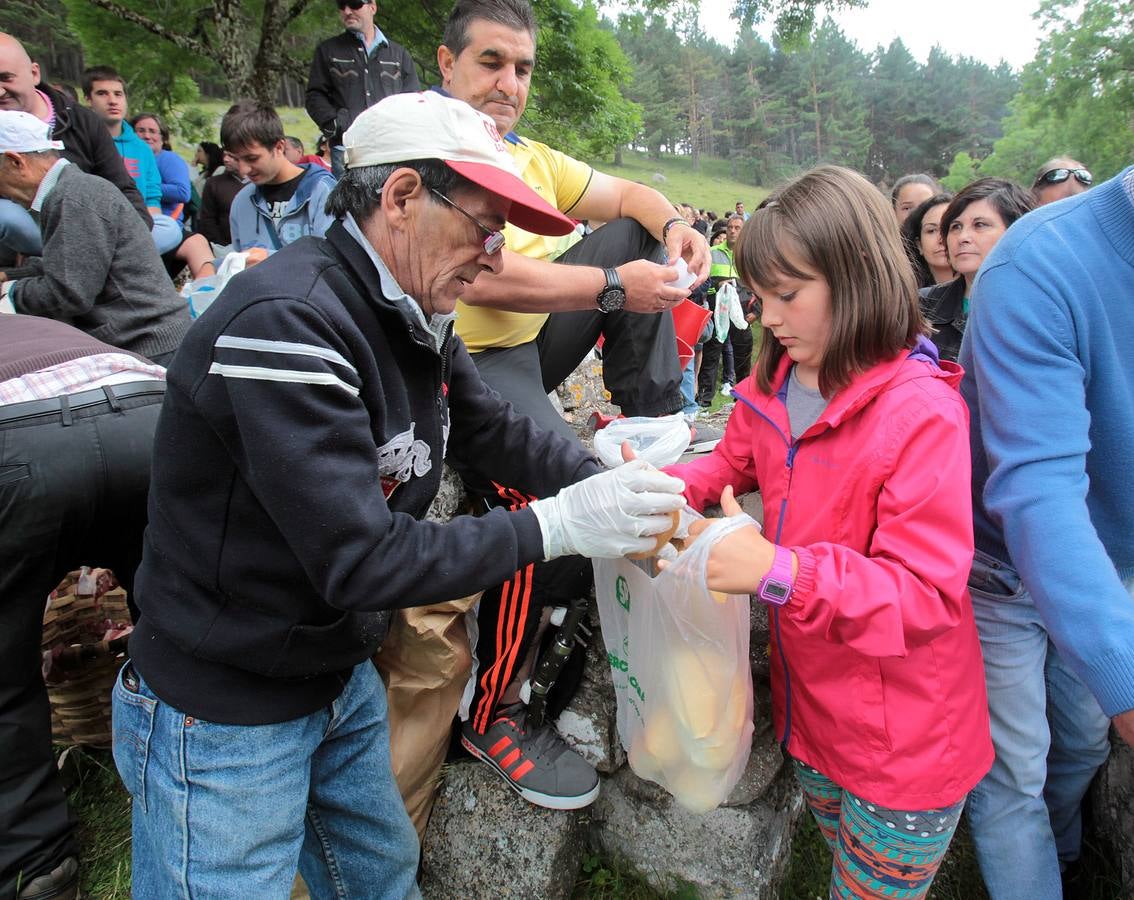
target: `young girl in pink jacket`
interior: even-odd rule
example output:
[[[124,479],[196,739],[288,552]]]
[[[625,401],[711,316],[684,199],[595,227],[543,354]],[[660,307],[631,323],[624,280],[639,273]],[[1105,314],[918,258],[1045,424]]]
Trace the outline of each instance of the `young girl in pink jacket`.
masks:
[[[973,553],[967,410],[957,390],[961,368],[938,361],[919,310],[916,286],[889,206],[874,187],[852,170],[823,166],[777,189],[745,225],[736,248],[737,273],[758,298],[763,335],[753,375],[733,391],[737,402],[721,442],[709,456],[665,470],[685,480],[687,500],[696,510],[720,501],[726,515],[740,514],[733,495],[761,491],[765,532],[754,526],[736,531],[714,546],[707,571],[710,589],[751,594],[770,607],[774,721],[820,829],[833,851],[832,897],[924,897],[954,834],[968,792],[991,766],[992,752],[980,653],[966,582]]]

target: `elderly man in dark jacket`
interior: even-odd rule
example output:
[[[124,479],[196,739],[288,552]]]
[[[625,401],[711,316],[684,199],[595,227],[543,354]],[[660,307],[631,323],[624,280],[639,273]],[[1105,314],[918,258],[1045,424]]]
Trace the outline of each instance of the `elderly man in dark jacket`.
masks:
[[[458,101],[435,94],[389,97],[360,116],[345,136],[347,172],[328,202],[337,219],[325,238],[303,237],[234,279],[190,332],[173,364],[155,444],[149,523],[135,595],[143,613],[114,695],[115,758],[133,804],[133,896],[284,896],[298,866],[313,896],[415,897],[418,842],[391,773],[385,691],[370,658],[382,642],[392,610],[450,599],[499,581],[521,566],[571,553],[610,557],[649,549],[681,503],[679,482],[636,460],[604,473],[590,454],[517,414],[484,384],[451,324],[457,297],[483,270],[499,271],[505,220],[536,232],[566,233],[572,223],[523,185],[491,120]],[[513,513],[500,509],[439,524],[422,520],[437,491],[445,457],[469,480],[512,484],[542,498]]]

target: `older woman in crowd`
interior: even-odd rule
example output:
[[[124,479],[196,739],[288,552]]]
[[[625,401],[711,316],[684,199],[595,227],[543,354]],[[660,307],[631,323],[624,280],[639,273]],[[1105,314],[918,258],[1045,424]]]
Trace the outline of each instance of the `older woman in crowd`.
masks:
[[[143,113],[134,117],[131,122],[135,132],[153,151],[161,179],[161,212],[183,226],[185,206],[192,194],[189,166],[170,146],[170,133],[167,127],[157,115],[152,113]],[[208,241],[199,235],[187,235],[172,253],[177,262],[169,264],[172,275],[175,269],[180,271],[183,265],[187,265],[193,278],[214,274],[213,253]]]
[[[969,312],[969,299],[975,277],[985,258],[1011,224],[1036,206],[1031,193],[1014,182],[998,178],[985,177],[970,183],[957,194],[945,209],[940,224],[950,264],[959,276],[951,281],[920,290],[922,312],[935,330],[931,337],[937,348],[941,358],[953,361],[957,359]]]

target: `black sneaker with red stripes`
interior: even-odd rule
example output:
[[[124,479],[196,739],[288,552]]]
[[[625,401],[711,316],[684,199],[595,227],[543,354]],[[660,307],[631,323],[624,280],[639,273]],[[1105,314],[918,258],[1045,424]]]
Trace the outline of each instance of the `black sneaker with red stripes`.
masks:
[[[598,776],[593,767],[569,747],[549,723],[530,731],[526,728],[526,708],[522,703],[501,709],[498,717],[483,734],[476,733],[470,722],[463,723],[461,743],[469,753],[488,764],[515,790],[529,802],[542,807],[564,810],[584,808],[595,800],[599,792]]]

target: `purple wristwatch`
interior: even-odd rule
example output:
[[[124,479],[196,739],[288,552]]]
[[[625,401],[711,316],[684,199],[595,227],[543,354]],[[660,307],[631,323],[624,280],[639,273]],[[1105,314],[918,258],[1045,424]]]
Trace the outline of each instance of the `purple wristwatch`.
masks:
[[[755,596],[760,600],[771,605],[778,606],[784,605],[790,597],[793,587],[792,564],[792,553],[787,548],[777,545],[772,566],[760,583]]]

